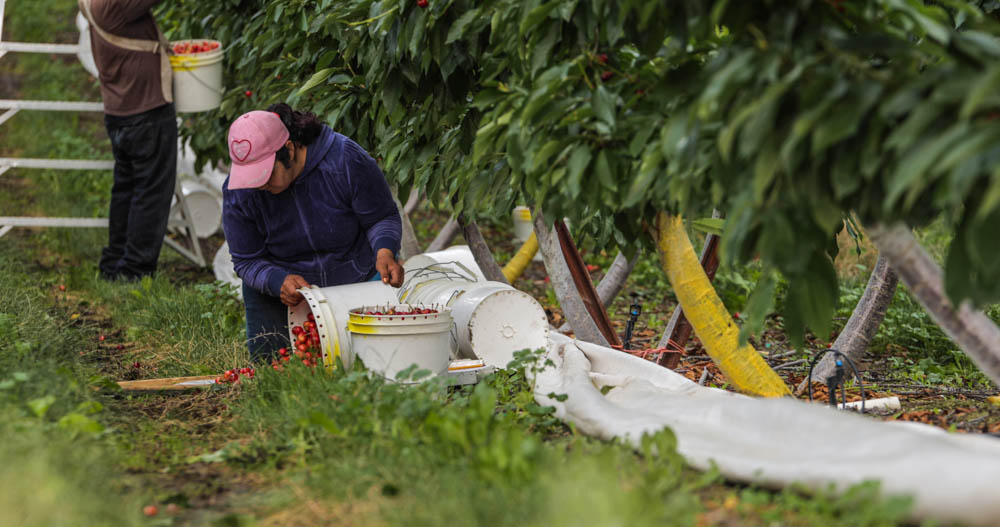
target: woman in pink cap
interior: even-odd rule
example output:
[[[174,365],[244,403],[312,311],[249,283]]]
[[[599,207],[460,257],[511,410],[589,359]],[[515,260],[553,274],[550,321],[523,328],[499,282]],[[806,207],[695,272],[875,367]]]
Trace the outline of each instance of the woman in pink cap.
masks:
[[[394,256],[400,248],[401,220],[386,179],[371,156],[354,141],[322,124],[313,113],[294,111],[285,103],[270,106],[267,111],[252,111],[237,118],[229,128],[228,145],[232,168],[224,185],[223,226],[236,273],[242,279],[249,350],[253,361],[270,361],[279,347],[287,346],[287,306],[295,306],[304,299],[297,289],[314,284],[322,287],[377,280],[399,288],[403,279],[403,269]]]

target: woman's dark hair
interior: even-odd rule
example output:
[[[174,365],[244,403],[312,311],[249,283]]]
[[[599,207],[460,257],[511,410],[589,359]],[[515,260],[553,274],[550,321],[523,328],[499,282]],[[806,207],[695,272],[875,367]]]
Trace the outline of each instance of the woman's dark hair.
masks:
[[[289,132],[289,139],[298,145],[312,145],[322,132],[323,125],[314,113],[295,111],[287,103],[276,103],[268,107],[267,111],[277,114]],[[284,166],[290,167],[290,157],[287,149],[281,147],[276,154],[276,160],[281,161]]]

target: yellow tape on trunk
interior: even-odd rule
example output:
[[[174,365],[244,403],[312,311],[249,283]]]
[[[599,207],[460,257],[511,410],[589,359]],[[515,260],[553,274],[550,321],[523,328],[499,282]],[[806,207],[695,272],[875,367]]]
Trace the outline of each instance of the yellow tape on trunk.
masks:
[[[739,330],[706,275],[687,235],[681,218],[661,212],[657,215],[658,238],[657,243],[662,263],[684,313],[709,355],[729,381],[739,390],[749,394],[766,397],[778,397],[791,394],[789,388],[783,381],[767,364],[756,350],[748,344],[739,347]]]
[[[539,246],[535,233],[533,231],[529,238],[524,243],[512,259],[502,268],[502,273],[507,280],[511,284],[522,275],[525,270],[538,250]]]

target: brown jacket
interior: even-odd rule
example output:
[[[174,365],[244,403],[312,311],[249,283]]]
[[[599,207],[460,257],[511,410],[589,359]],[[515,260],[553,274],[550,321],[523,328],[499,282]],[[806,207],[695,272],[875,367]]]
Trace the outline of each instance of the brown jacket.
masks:
[[[125,116],[141,113],[166,104],[161,81],[161,59],[157,54],[123,49],[105,41],[92,26],[90,32],[92,50],[101,85],[101,91],[106,115]],[[106,32],[122,37],[155,41],[159,38],[157,28],[150,9],[161,0],[89,0],[91,13],[96,24]]]

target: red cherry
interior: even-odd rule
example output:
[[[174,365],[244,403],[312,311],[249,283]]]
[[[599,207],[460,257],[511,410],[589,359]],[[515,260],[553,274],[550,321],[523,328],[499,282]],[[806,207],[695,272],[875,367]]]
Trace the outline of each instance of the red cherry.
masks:
[[[253,94],[253,92],[249,90],[248,90],[244,92],[244,95],[247,97],[251,97]]]
[[[156,516],[158,513],[158,508],[154,505],[148,505],[143,508],[143,514],[149,517]]]
[[[303,328],[299,326],[294,326],[291,331],[293,335],[298,335],[302,333],[303,332]]]
[[[99,335],[98,340],[103,342],[104,341],[106,340],[106,336],[104,335]]]
[[[309,313],[307,316],[307,320],[311,322],[314,322],[315,320],[313,313]]]
[[[607,63],[608,61],[608,56],[606,53],[602,53],[597,56],[598,60],[602,63]]]
[[[614,74],[612,71],[604,71],[601,75],[601,77],[602,81],[606,81],[612,78]]]
[[[429,0],[417,0],[417,6],[421,8],[425,8],[429,6]]]
[[[142,365],[141,364],[140,362],[134,362],[131,366],[135,369],[140,369]]]
[[[58,288],[60,291],[64,291],[66,290],[66,286],[61,284],[58,287]]]

